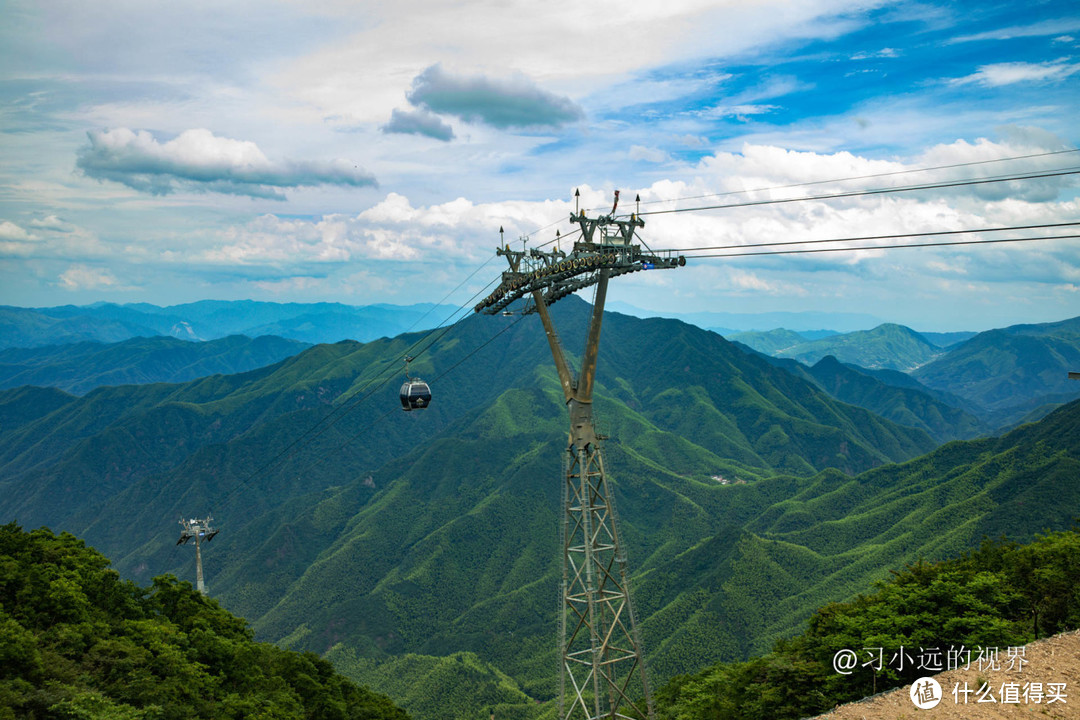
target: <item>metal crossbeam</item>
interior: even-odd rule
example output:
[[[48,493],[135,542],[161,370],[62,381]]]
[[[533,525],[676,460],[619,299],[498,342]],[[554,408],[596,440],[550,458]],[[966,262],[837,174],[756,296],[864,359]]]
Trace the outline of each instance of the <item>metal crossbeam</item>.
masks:
[[[589,219],[583,213],[570,215],[570,219],[581,227],[583,240],[574,244],[570,254],[561,250],[543,251],[537,248],[529,250],[511,250],[508,245],[497,249],[498,255],[507,257],[510,269],[503,273],[500,285],[474,307],[474,311],[489,314],[499,313],[518,300],[532,297],[535,301],[549,305],[573,293],[599,282],[601,272],[606,270],[609,278],[644,270],[676,268],[685,265],[685,258],[672,251],[643,252],[640,245],[633,244],[636,228],[644,227],[644,221],[634,214],[628,219],[615,219],[610,216]],[[523,313],[536,312],[535,305],[528,304]]]

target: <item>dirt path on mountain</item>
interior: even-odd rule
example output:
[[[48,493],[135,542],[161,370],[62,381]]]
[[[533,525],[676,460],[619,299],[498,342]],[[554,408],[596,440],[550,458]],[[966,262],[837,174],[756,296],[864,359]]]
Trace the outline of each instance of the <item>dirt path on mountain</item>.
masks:
[[[912,699],[909,686],[840,707],[820,716],[816,720],[880,720],[936,718],[983,720],[996,720],[1000,718],[1065,719],[1080,719],[1080,630],[1035,642],[1026,646],[1022,671],[1008,670],[1003,650],[1000,670],[979,669],[974,663],[969,669],[952,670],[932,676],[940,686],[939,701],[935,707],[920,710]],[[924,690],[922,700],[926,699],[927,687],[916,688]],[[965,684],[971,692],[967,696],[963,691]]]

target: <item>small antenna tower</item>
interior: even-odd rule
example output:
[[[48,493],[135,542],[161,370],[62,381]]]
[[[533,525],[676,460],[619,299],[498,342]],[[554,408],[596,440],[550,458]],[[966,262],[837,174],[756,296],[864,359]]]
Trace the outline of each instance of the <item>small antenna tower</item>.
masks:
[[[179,523],[182,529],[177,545],[187,544],[188,540],[195,540],[196,556],[196,565],[197,591],[203,595],[207,595],[204,581],[201,552],[201,543],[210,541],[219,531],[212,526],[212,516],[208,515],[203,519],[194,518],[190,519],[180,518]]]

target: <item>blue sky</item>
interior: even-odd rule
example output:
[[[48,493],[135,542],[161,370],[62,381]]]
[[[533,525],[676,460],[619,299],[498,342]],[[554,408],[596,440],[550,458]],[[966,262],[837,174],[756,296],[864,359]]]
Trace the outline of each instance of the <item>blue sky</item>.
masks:
[[[455,293],[451,292],[493,253],[499,227],[538,244],[567,231],[574,189],[580,187],[586,206],[607,209],[617,187],[626,201],[640,193],[646,210],[688,206],[677,199],[751,190],[758,199],[1080,165],[1078,153],[782,190],[780,186],[1038,154],[1080,145],[1080,11],[1073,2],[987,3],[805,1],[596,3],[272,2],[0,2],[0,303],[27,307],[103,301],[169,304],[210,298],[353,303],[443,301],[464,304],[502,269],[494,259]],[[611,297],[652,311],[791,311],[862,312],[924,330],[979,329],[1080,316],[1080,257],[1075,239],[1015,245],[693,261],[679,271],[635,274],[613,284]],[[651,246],[671,248],[1080,221],[1075,175],[1024,183],[648,217],[642,235]]]

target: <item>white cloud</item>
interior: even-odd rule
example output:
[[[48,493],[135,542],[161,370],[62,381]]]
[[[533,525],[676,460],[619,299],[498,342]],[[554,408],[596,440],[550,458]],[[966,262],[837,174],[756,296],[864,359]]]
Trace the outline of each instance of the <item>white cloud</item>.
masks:
[[[379,129],[386,133],[411,134],[421,135],[444,141],[451,141],[454,137],[453,129],[440,118],[427,110],[408,111],[395,108],[392,112],[390,120]]]
[[[411,103],[436,113],[453,115],[469,122],[478,122],[500,129],[527,128],[557,128],[584,118],[584,111],[570,99],[541,89],[531,79],[520,73],[506,78],[492,78],[482,75],[465,76],[448,72],[438,63],[427,68],[414,79],[407,97]]]
[[[668,162],[671,158],[666,152],[657,148],[651,148],[639,145],[633,145],[628,152],[628,157],[632,160],[653,163],[661,163]]]
[[[363,187],[376,185],[374,177],[349,161],[270,161],[255,143],[216,136],[207,129],[187,130],[174,139],[161,143],[148,132],[118,128],[111,130],[87,132],[90,144],[79,150],[77,165],[88,177],[119,182],[140,191],[164,195],[178,190],[227,193],[284,200],[279,188],[327,185]]]
[[[511,4],[410,2],[341,6],[341,18],[362,27],[350,37],[290,63],[274,80],[326,115],[349,117],[358,122],[382,122],[393,107],[400,106],[404,91],[418,74],[440,62],[472,76],[501,77],[515,70],[525,72],[540,88],[573,101],[630,80],[652,81],[638,72],[659,65],[727,56],[794,38],[832,38],[862,23],[856,16],[880,0],[868,4],[854,0],[761,0],[750,4],[736,0],[681,0],[659,3],[627,3],[610,0],[585,4],[561,0],[556,2]]]
[[[711,118],[720,118],[733,117],[741,121],[747,120],[750,116],[766,114],[777,110],[779,106],[767,104],[738,104],[736,105],[720,105],[709,108],[700,112],[702,117]]]
[[[893,48],[887,47],[878,51],[872,52],[859,52],[851,56],[851,60],[864,60],[869,59],[892,58],[899,57],[901,53]]]
[[[1080,63],[1069,63],[1062,59],[1041,63],[1009,62],[980,66],[977,71],[971,75],[949,81],[954,85],[976,84],[988,87],[997,87],[1019,83],[1051,83],[1063,80],[1080,70]]]
[[[117,290],[131,289],[121,285],[116,278],[109,270],[102,268],[97,268],[85,265],[72,265],[58,277],[58,285],[65,290],[71,291],[108,289]]]
[[[991,40],[1006,40],[1024,37],[1039,37],[1080,30],[1080,19],[1074,18],[1062,18],[1058,19],[1052,19],[1026,25],[998,28],[980,33],[958,37],[951,40],[952,43],[958,43]]]
[[[21,241],[30,241],[35,239],[35,237],[18,225],[9,221],[5,220],[0,222],[0,239],[4,240]]]
[[[31,220],[29,224],[33,227],[44,230],[48,230],[58,232],[70,232],[74,229],[72,225],[55,215],[52,214],[42,218]]]

